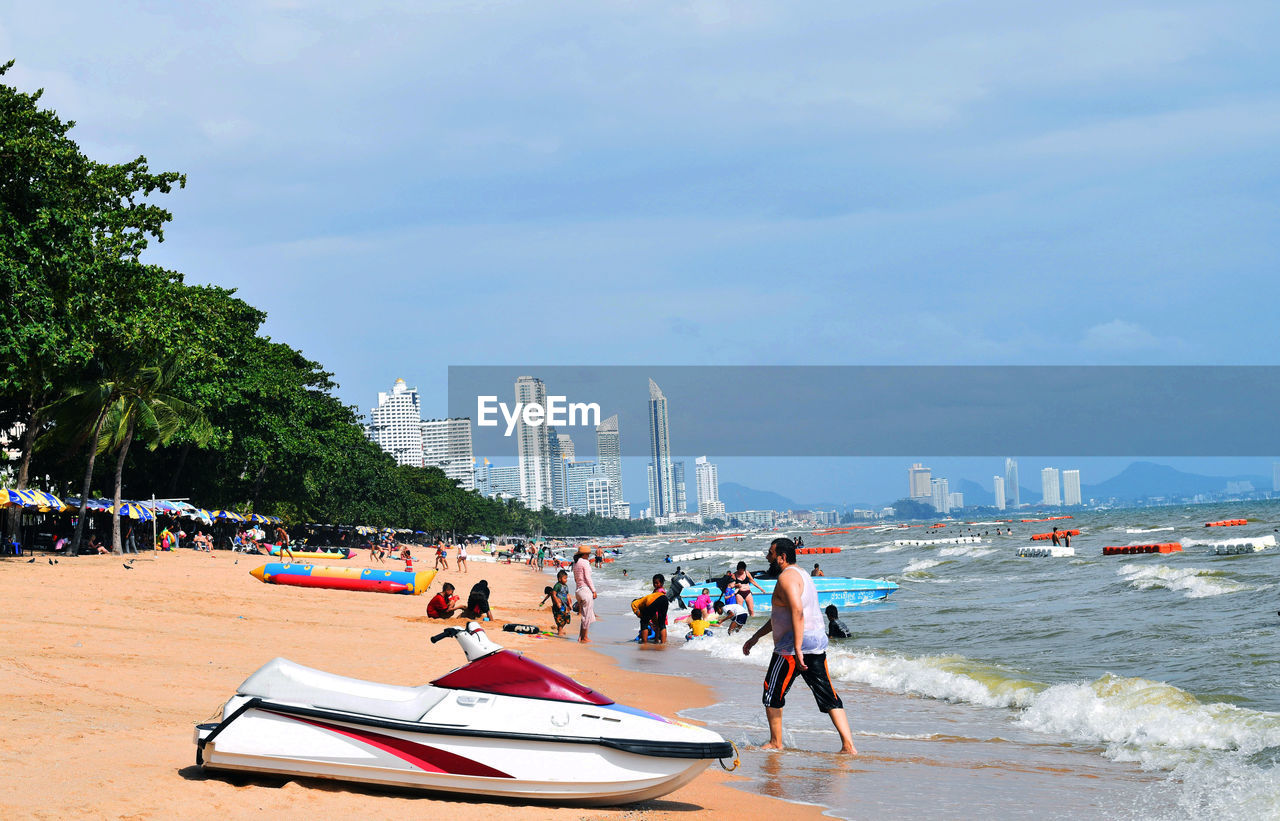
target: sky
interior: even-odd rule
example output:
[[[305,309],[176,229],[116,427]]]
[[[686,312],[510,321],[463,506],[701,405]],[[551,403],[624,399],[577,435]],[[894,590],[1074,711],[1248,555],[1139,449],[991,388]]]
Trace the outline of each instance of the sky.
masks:
[[[71,134],[92,158],[114,162],[145,154],[154,169],[185,171],[188,187],[165,200],[176,217],[149,260],[182,271],[189,281],[231,287],[270,315],[264,331],[334,371],[343,400],[366,411],[398,376],[422,390],[425,416],[444,414],[448,365],[497,364],[1278,364],[1275,332],[1280,116],[1280,6],[1266,2],[751,2],[408,2],[36,3],[0,1],[0,53],[18,60],[6,79],[79,124]],[[861,493],[849,469],[782,461],[721,478],[811,499],[810,486]]]

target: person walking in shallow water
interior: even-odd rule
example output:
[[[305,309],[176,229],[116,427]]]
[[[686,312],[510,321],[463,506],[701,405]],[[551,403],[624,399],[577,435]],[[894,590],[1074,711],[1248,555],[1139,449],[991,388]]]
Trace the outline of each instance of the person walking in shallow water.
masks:
[[[763,699],[771,737],[762,749],[782,750],[782,713],[786,695],[798,672],[812,691],[820,711],[828,714],[842,742],[840,753],[856,755],[842,700],[834,690],[829,677],[826,656],[828,641],[826,623],[817,605],[817,591],[810,576],[795,564],[795,543],[786,538],[778,538],[770,544],[767,557],[776,580],[770,619],[743,644],[743,655],[749,655],[753,646],[766,635],[773,634],[774,652],[765,678]]]

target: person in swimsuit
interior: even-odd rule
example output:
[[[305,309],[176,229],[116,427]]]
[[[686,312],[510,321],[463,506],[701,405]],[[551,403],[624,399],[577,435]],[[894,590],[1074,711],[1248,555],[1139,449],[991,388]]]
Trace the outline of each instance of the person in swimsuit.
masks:
[[[751,589],[753,585],[763,593],[766,592],[755,580],[753,576],[747,569],[746,562],[740,561],[732,575],[732,579],[736,589],[738,599],[742,601],[747,608],[749,618],[754,616],[753,594]]]
[[[828,714],[842,742],[840,753],[856,754],[842,701],[832,686],[827,668],[826,651],[828,644],[826,624],[818,607],[817,591],[810,576],[795,564],[795,543],[785,537],[771,542],[767,556],[776,581],[770,618],[743,646],[743,655],[748,655],[760,638],[772,634],[774,641],[774,652],[765,678],[763,699],[771,737],[762,749],[782,750],[782,713],[786,695],[798,672],[812,691],[820,711]]]

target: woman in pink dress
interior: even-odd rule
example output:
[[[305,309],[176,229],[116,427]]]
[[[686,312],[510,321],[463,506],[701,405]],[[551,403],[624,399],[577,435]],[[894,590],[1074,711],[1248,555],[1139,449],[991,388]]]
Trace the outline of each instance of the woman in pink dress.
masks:
[[[590,562],[590,548],[580,548],[573,563],[573,574],[576,588],[575,595],[580,615],[580,634],[579,641],[583,643],[589,643],[588,633],[589,625],[595,620],[593,606],[597,593],[593,583]]]

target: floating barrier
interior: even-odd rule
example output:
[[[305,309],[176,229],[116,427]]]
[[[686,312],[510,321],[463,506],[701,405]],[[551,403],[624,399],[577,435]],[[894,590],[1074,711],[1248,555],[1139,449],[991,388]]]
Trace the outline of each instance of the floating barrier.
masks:
[[[1231,519],[1205,523],[1204,527],[1224,527],[1245,525],[1248,523],[1247,519]]]
[[[436,574],[435,570],[415,572],[347,567],[329,567],[311,564],[287,563],[268,563],[249,571],[251,575],[266,583],[294,586],[414,595],[425,592]]]
[[[1276,535],[1268,534],[1263,536],[1221,540],[1215,541],[1198,541],[1194,539],[1184,539],[1184,546],[1203,546],[1212,549],[1222,547],[1241,547],[1254,550],[1260,550],[1277,545]]]
[[[349,548],[337,548],[330,550],[312,548],[304,549],[282,548],[277,546],[269,548],[269,555],[289,559],[325,559],[342,560],[352,558]]]
[[[817,554],[840,553],[842,549],[841,547],[801,547],[796,549],[796,554]]]
[[[1182,552],[1183,548],[1180,543],[1162,543],[1158,544],[1131,545],[1127,546],[1107,546],[1103,548],[1103,555],[1142,554]]]
[[[1054,534],[1052,533],[1033,534],[1030,540],[1037,541],[1051,540]],[[1057,535],[1061,537],[1065,535],[1074,536],[1079,536],[1081,532],[1077,529],[1073,529],[1069,530],[1061,530],[1057,531]]]
[[[908,540],[904,539],[894,540],[893,544],[896,546],[926,546],[960,544],[976,544],[982,541],[981,537],[975,536],[961,536],[948,538],[917,540]]]
[[[1245,543],[1241,544],[1230,544],[1214,545],[1210,551],[1212,555],[1232,555],[1249,554],[1262,551],[1266,549],[1267,545],[1256,545],[1253,543]]]
[[[1071,557],[1076,555],[1075,548],[1062,546],[1048,546],[1046,547],[1023,547],[1018,549],[1017,553],[1017,557]]]

